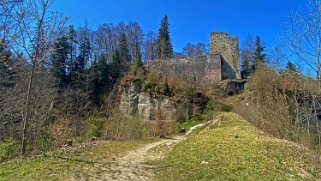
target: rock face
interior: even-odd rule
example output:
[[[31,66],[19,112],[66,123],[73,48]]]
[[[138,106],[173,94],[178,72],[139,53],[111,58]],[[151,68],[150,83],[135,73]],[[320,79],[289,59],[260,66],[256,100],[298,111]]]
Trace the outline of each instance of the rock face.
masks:
[[[170,101],[169,97],[158,97],[155,95],[151,95],[141,92],[141,83],[138,81],[135,82],[132,82],[127,84],[124,88],[122,95],[121,94],[120,110],[126,117],[130,117],[138,113],[139,119],[142,121],[150,121],[155,120],[155,115],[157,111],[161,110],[161,120],[172,121],[176,119],[176,106],[175,102]]]
[[[137,110],[138,106],[139,99],[139,95],[141,90],[141,83],[138,81],[133,81],[135,82],[130,82],[126,87],[125,85],[123,92],[121,96],[121,100],[119,108],[120,108],[121,112],[125,113],[124,114],[124,115],[129,116],[135,114]]]

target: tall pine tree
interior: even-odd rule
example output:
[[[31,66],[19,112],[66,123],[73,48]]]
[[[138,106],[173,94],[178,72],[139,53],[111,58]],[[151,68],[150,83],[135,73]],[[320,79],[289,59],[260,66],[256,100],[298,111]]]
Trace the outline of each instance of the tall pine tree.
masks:
[[[80,45],[80,53],[78,57],[77,58],[77,62],[79,66],[78,67],[78,71],[82,73],[83,71],[84,73],[85,67],[90,58],[91,50],[91,44],[88,36],[86,35],[82,41]]]
[[[261,43],[261,40],[259,36],[257,36],[256,39],[255,43],[256,47],[255,45],[254,57],[254,61],[255,65],[265,63],[265,60],[266,54],[263,53],[265,48]]]
[[[125,65],[129,63],[130,61],[130,59],[128,47],[126,34],[123,31],[121,34],[120,32],[119,39],[119,51],[120,61],[122,65]]]
[[[167,15],[165,15],[162,20],[160,25],[158,38],[157,39],[157,54],[158,58],[162,59],[171,58],[173,57],[173,50],[170,37],[169,28],[169,23]]]
[[[68,37],[64,35],[64,36],[59,37],[55,42],[54,44],[54,48],[53,52],[51,56],[52,65],[51,70],[54,76],[57,80],[59,87],[63,87],[65,84],[67,80],[67,72],[66,68],[67,68],[68,55],[70,48],[69,49]]]

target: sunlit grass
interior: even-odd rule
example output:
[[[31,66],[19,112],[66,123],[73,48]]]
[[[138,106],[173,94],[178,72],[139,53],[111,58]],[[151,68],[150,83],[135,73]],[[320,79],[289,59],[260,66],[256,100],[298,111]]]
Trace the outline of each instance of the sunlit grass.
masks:
[[[97,174],[98,170],[93,169],[97,163],[99,165],[109,164],[116,157],[122,157],[129,151],[151,142],[155,141],[155,137],[151,139],[119,141],[98,141],[95,145],[82,148],[73,149],[71,153],[61,151],[57,151],[45,154],[32,159],[17,159],[2,163],[0,163],[0,180],[69,180],[72,178],[85,178]]]
[[[188,139],[180,143],[170,152],[168,157],[161,163],[161,167],[157,174],[160,180],[313,180],[321,178],[320,158],[306,149],[289,142],[269,137],[245,121],[234,113],[223,113],[218,117],[221,122],[220,126],[215,125],[211,125],[196,134],[191,135]]]

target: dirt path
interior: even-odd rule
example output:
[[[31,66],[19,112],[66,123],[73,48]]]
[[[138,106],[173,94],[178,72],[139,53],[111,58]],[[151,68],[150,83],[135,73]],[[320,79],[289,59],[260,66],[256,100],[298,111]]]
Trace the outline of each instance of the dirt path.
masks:
[[[141,180],[155,180],[153,173],[153,169],[156,169],[152,165],[147,163],[164,158],[169,151],[178,143],[183,140],[194,130],[199,127],[206,125],[208,123],[202,123],[191,128],[186,134],[177,136],[152,143],[144,145],[144,146],[130,152],[125,156],[121,158],[115,158],[113,162],[109,162],[108,164],[103,164],[99,163],[95,164],[89,169],[88,168],[89,173],[96,173],[89,178],[84,179],[80,177],[75,179],[80,180],[112,180],[125,181],[132,180],[130,181]]]

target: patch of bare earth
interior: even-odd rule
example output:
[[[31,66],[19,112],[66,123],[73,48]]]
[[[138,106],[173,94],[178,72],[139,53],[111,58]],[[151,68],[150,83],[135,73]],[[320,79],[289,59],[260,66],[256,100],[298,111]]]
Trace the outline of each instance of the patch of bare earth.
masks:
[[[141,180],[156,180],[153,173],[156,167],[151,163],[160,159],[164,158],[169,151],[178,143],[186,138],[187,135],[191,133],[195,129],[204,125],[207,123],[202,123],[191,128],[186,134],[164,139],[153,143],[147,144],[135,150],[129,152],[123,157],[119,158],[115,158],[111,161],[106,162],[102,161],[98,163],[94,163],[83,170],[87,170],[87,173],[83,173],[76,176],[75,180],[112,180],[125,181],[132,180],[130,181]],[[85,177],[81,176],[84,174],[88,175]]]

